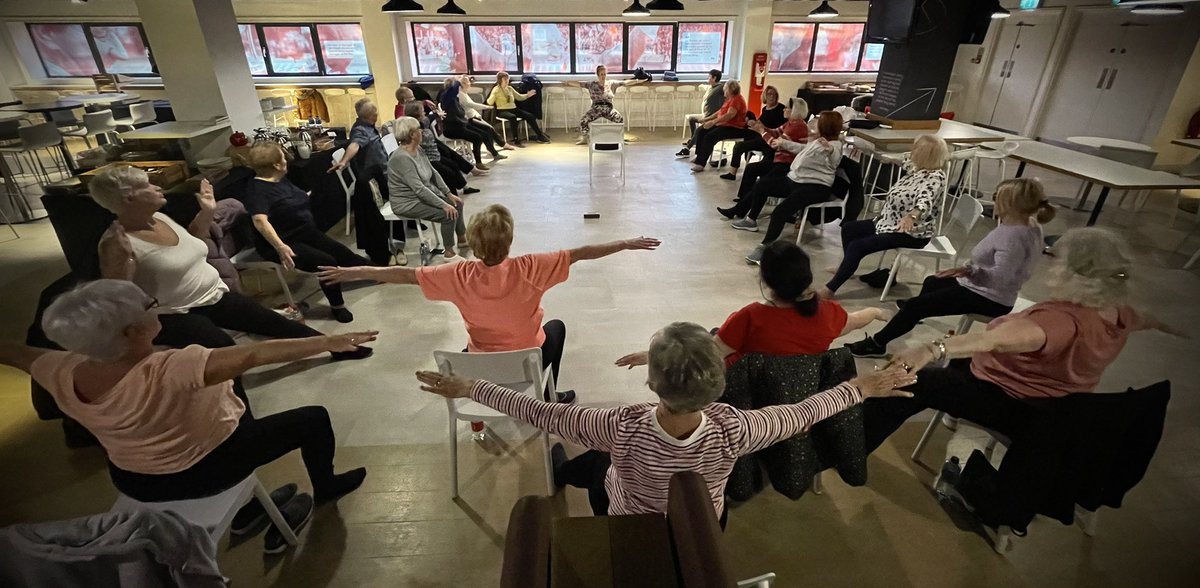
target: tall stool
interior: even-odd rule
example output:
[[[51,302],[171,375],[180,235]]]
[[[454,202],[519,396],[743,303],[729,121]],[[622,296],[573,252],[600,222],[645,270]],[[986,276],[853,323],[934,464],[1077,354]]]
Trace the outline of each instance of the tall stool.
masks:
[[[546,102],[547,106],[547,121],[550,117],[550,110],[559,110],[563,131],[569,131],[568,120],[569,118],[567,92],[565,88],[561,86],[548,86],[543,89],[547,98]]]
[[[670,111],[669,115],[673,129],[678,127],[678,104],[676,98],[676,87],[668,85],[659,85],[654,88],[653,98],[651,106],[650,127],[651,131],[655,130],[657,123],[660,118],[660,108],[670,107]]]
[[[632,128],[633,124],[634,112],[640,104],[643,115],[643,127],[653,128],[652,121],[647,119],[651,119],[651,103],[650,88],[646,86],[643,85],[639,86],[632,86],[628,88],[628,113],[626,116],[627,128]]]
[[[329,113],[330,123],[341,122],[337,120],[338,115],[349,110],[348,98],[346,89],[342,88],[325,88],[320,90],[325,100]],[[347,113],[347,121],[346,128],[348,129],[352,123],[352,120]]]
[[[681,139],[687,139],[687,124],[682,121],[682,118],[688,116],[694,109],[698,100],[697,87],[692,85],[680,85],[676,87],[675,100],[677,110],[673,120],[679,120],[682,126]]]

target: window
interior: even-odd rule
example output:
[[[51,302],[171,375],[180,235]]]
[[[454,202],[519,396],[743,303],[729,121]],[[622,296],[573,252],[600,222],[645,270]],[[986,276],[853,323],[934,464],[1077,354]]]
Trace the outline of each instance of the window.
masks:
[[[589,72],[602,65],[612,72],[621,72],[623,57],[623,25],[619,23],[608,23],[604,24],[575,24],[575,71],[581,73]]]
[[[239,30],[245,54],[246,54],[252,75],[264,76],[268,74],[264,54],[254,25],[243,24],[239,24]]]
[[[494,73],[500,71],[518,71],[517,40],[516,27],[511,25],[468,25],[470,43],[471,71],[479,73]]]
[[[663,71],[670,70],[674,60],[674,24],[640,24],[627,26],[627,40],[628,52],[626,70],[631,71],[640,68],[653,71]]]
[[[369,73],[369,69],[360,24],[319,24],[316,28],[327,75],[365,75]]]
[[[282,25],[270,24],[238,24],[243,46],[252,75],[259,76],[323,76],[364,75],[370,73],[360,25],[355,23],[340,24],[339,23]]]
[[[712,69],[723,69],[724,61],[726,23],[680,23],[678,27],[678,54],[675,72],[679,73],[690,72],[706,72]]]
[[[877,72],[882,53],[882,45],[863,43],[863,23],[775,23],[772,32],[770,59],[770,70],[776,72]]]
[[[311,28],[306,26],[262,26],[261,31],[266,44],[268,63],[268,67],[272,74],[307,75],[317,75],[321,74],[316,53]]]
[[[466,47],[462,24],[444,24],[412,23],[412,38],[415,51],[418,75],[467,73]]]
[[[521,25],[521,39],[523,72],[534,73],[571,73],[571,33],[569,24],[526,23]]]
[[[148,76],[156,75],[156,68],[143,32],[139,24],[28,24],[27,29],[45,72],[50,77],[82,77],[102,73]]]

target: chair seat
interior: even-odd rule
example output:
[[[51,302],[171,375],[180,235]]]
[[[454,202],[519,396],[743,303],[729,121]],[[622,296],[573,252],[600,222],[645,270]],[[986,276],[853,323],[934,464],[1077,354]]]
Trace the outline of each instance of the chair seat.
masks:
[[[142,502],[119,493],[112,509],[117,512],[132,512],[140,510],[169,511],[176,513],[186,520],[206,529],[216,541],[230,525],[234,515],[253,493],[255,485],[259,482],[255,474],[251,475],[232,487],[216,495],[197,499],[165,502]]]
[[[939,257],[953,257],[957,254],[956,249],[947,236],[936,236],[923,249],[906,249],[902,250],[903,253],[908,254]]]

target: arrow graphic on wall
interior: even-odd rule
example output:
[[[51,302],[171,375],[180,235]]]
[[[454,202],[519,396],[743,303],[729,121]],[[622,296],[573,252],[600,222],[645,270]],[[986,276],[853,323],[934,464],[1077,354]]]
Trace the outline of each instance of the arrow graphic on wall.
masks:
[[[924,109],[927,111],[932,108],[933,100],[937,93],[937,87],[930,87],[928,88],[917,88],[916,91],[921,93],[916,98],[892,110],[888,114],[889,117],[894,115],[908,106],[918,102],[923,99],[927,99],[927,105]]]

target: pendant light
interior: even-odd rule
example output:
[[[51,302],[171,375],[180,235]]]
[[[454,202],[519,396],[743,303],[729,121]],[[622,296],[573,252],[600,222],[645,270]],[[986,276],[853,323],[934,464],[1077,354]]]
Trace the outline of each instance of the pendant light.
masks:
[[[1177,15],[1185,12],[1184,7],[1180,4],[1146,4],[1142,5],[1136,5],[1130,11],[1135,14],[1150,15]]]
[[[830,6],[828,0],[823,0],[819,6],[808,14],[808,18],[833,18],[839,16],[839,14],[834,8]]]
[[[381,11],[385,13],[407,13],[422,12],[425,8],[414,0],[389,0],[382,6]]]
[[[680,11],[684,10],[683,4],[678,0],[652,0],[645,6],[649,10],[667,10]]]
[[[650,11],[640,3],[640,0],[634,0],[632,4],[621,13],[625,16],[634,17],[642,17],[650,15]]]
[[[466,15],[465,10],[455,4],[455,0],[447,0],[447,4],[435,11],[438,13],[443,14]]]

